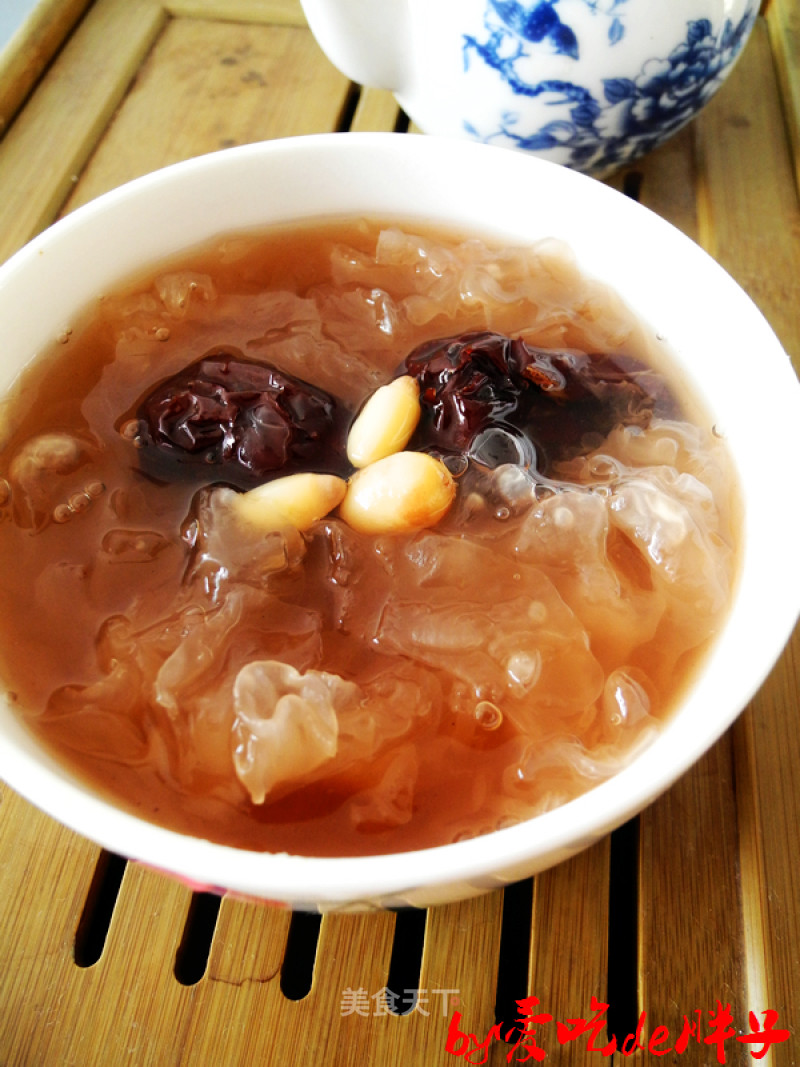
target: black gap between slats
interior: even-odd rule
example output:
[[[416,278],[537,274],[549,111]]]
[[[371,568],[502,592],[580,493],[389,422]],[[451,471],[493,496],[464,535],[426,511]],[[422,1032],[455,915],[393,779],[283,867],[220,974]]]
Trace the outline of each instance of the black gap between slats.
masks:
[[[628,172],[624,175],[622,189],[623,193],[628,197],[634,200],[639,201],[641,197],[641,192],[644,178],[643,172],[637,170],[633,170]]]
[[[311,990],[321,921],[321,914],[315,913],[295,912],[291,917],[285,953],[280,976],[280,988],[283,995],[289,1000],[298,1001],[304,998]]]
[[[393,133],[407,133],[410,126],[410,117],[401,109],[400,109],[396,120]]]
[[[528,997],[529,963],[533,900],[533,879],[529,878],[508,886],[504,889],[495,1010],[495,1022],[502,1024],[510,1031],[519,1015],[517,1001]]]
[[[99,856],[75,934],[73,957],[77,967],[88,968],[98,962],[102,955],[127,862],[124,858],[104,849]]]
[[[424,942],[427,919],[427,911],[423,909],[409,908],[397,910],[396,921],[388,976],[386,997],[388,1010],[394,1014],[405,1015],[413,1010],[419,1000],[419,988]]]
[[[342,106],[336,125],[336,132],[345,132],[349,131],[360,99],[361,88],[355,83],[351,83]]]
[[[619,1045],[629,1033],[635,1032],[639,1014],[638,997],[638,914],[639,820],[635,818],[611,833],[607,996],[609,1007],[607,1014],[609,1038],[615,1035]]]
[[[190,986],[200,981],[206,970],[222,898],[214,894],[200,892],[193,894],[188,911],[180,944],[177,950],[174,967],[175,978],[183,985]]]

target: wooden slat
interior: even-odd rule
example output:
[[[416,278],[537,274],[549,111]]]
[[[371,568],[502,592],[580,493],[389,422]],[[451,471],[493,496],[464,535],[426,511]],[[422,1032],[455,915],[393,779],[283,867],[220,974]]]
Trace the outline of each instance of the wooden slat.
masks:
[[[366,88],[362,88],[357,106],[349,129],[354,132],[391,132],[395,130],[400,112],[400,108],[390,91]]]
[[[66,206],[67,211],[119,184],[173,162],[234,145],[296,134],[334,131],[349,92],[349,82],[323,58],[309,30],[292,26],[254,25],[177,18],[169,24],[139,72],[138,78],[102,139],[79,184]]]
[[[161,5],[153,0],[97,0],[0,145],[0,187],[4,192],[0,205],[0,261],[5,258],[52,221],[82,169],[141,62],[167,17]]]
[[[792,786],[778,792],[768,786],[781,766],[792,766],[791,710],[797,706],[796,673],[781,666],[765,687],[765,694],[775,694],[774,718],[768,723],[752,709],[737,726],[734,764],[733,734],[724,740],[665,797],[642,815],[640,949],[641,1008],[648,1011],[650,1030],[658,1023],[679,1029],[683,1014],[714,1008],[717,999],[730,1002],[740,1027],[747,1028],[749,1011],[778,1006],[786,1019],[796,1018],[798,975],[793,964],[799,933],[794,909],[781,910],[782,928],[769,916],[773,885],[782,887],[781,900],[798,899],[796,866],[789,858],[786,834],[794,810]],[[730,81],[698,121],[639,165],[642,201],[705,245],[755,298],[791,352],[797,354],[798,219],[764,24],[759,23],[750,47]],[[708,1048],[692,1043],[680,1062],[707,1063]],[[763,737],[755,750],[754,721],[775,739],[765,760]],[[775,1063],[793,1062],[787,1044],[775,1047]],[[729,1062],[746,1062],[742,1047],[729,1052]],[[685,869],[670,860],[680,854],[688,856]],[[755,102],[752,85],[761,87]],[[769,843],[762,837],[766,820]]]
[[[771,0],[767,13],[771,41],[783,97],[787,127],[792,147],[796,181],[800,190],[800,8],[795,0]]]
[[[726,86],[698,118],[696,128],[700,152],[699,199],[699,241],[736,279],[760,307],[793,360],[800,369],[800,337],[796,310],[800,304],[800,212],[786,140],[782,109],[774,74],[767,27],[761,20]]]
[[[26,1060],[36,1042],[56,1028],[63,992],[77,971],[72,957],[76,924],[90,885],[99,850],[29,806],[4,785],[0,789],[0,987],[0,1063],[48,1062],[43,1058]]]
[[[746,812],[740,817],[745,850],[742,866],[742,880],[749,914],[755,914],[763,927],[765,973],[754,975],[753,987],[760,1000],[752,1006],[759,1011],[771,1006],[780,1012],[782,1025],[792,1030],[793,1043],[774,1047],[774,1067],[794,1067],[800,1035],[800,864],[797,854],[797,828],[800,824],[800,796],[796,770],[800,756],[797,716],[800,700],[800,629],[796,631],[779,664],[736,728],[738,781],[742,784],[741,803]],[[750,795],[744,791],[745,785],[754,791]],[[750,957],[754,966],[762,961]]]
[[[356,1067],[363,1063],[385,1061],[375,1050],[386,1040],[388,1030],[404,1020],[388,1015],[377,1015],[380,991],[387,985],[394,928],[394,915],[367,914],[327,915],[322,920],[312,991],[302,1005],[304,1012],[297,1015],[295,1032],[278,1022],[280,1036],[276,1049],[279,1061],[288,1063],[299,1054],[312,1063],[325,1061],[335,1056],[343,1067]],[[343,1014],[343,997],[346,989],[365,990],[370,1004],[369,1018],[356,1013]]]
[[[0,135],[6,129],[22,103],[75,24],[88,6],[90,0],[40,0],[0,54]]]
[[[747,1021],[748,999],[744,951],[746,938],[737,871],[738,851],[732,744],[727,736],[665,795],[640,815],[639,896],[639,1012],[646,1012],[644,1044],[658,1026],[666,1026],[671,1036],[664,1047],[671,1046],[681,1033],[685,1016],[697,1023],[696,1011],[701,1011],[704,1028],[719,999]],[[695,123],[639,163],[640,185],[637,198],[697,241],[701,234],[695,198],[698,178],[695,148],[697,127]],[[706,1067],[710,1048],[693,1041],[680,1058],[683,1064]]]
[[[165,7],[172,16],[187,18],[198,18],[249,23],[263,23],[302,26],[307,24],[299,0],[164,0]]]
[[[553,1023],[542,1026],[539,1044],[563,1067],[574,1067],[599,1060],[599,1054],[587,1051],[588,1038],[563,1044],[559,1042],[555,1022],[565,1023],[571,1019],[590,1019],[592,996],[607,1003],[610,851],[610,842],[608,838],[565,863],[536,877],[531,945],[530,981],[528,993],[540,999],[539,1010],[553,1015]],[[497,1064],[504,1062],[498,1055]]]
[[[247,1065],[252,1063],[331,1062],[352,1067],[375,1061],[369,1058],[381,1030],[403,1022],[393,1017],[373,1015],[377,1003],[371,998],[387,984],[394,918],[390,913],[341,915],[331,914],[323,917],[312,989],[301,1001],[288,1000],[280,991],[279,964],[288,924],[286,914],[248,905],[237,905],[237,914],[218,930],[208,976],[200,984],[182,1063],[201,1066],[213,1062]],[[359,1011],[348,1011],[347,992],[360,990]],[[221,945],[230,963],[224,974],[219,968]],[[256,939],[256,949],[246,947],[245,931]],[[266,953],[257,945],[262,936],[269,943]],[[250,961],[254,953],[260,958],[255,966]]]
[[[737,872],[738,846],[733,760],[730,737],[725,737],[662,798],[641,816],[640,879],[640,1010],[647,1011],[647,1037],[659,1024],[668,1027],[674,1041],[681,1032],[684,1016],[696,1022],[695,1011],[703,1011],[703,1034],[708,1033],[709,1013],[719,1001],[730,1005],[739,1026],[745,1026],[750,1005],[745,976],[745,935]],[[681,1064],[703,1067],[709,1062],[709,1047],[693,1042],[681,1057]]]
[[[792,161],[784,134],[782,109],[773,69],[766,26],[761,22],[724,91],[717,96],[698,122],[698,144],[702,146],[700,240],[748,291],[773,326],[796,366],[800,368],[800,324],[796,310],[800,303],[800,210],[792,177]],[[756,922],[747,925],[750,1001],[747,1007],[757,1012],[772,1006],[794,1033],[795,1046],[785,1042],[772,1048],[773,1062],[780,1067],[795,1063],[800,1013],[800,870],[796,849],[796,829],[800,821],[800,791],[794,771],[800,761],[800,737],[796,726],[800,695],[800,637],[797,633],[772,674],[734,730],[737,777],[736,797],[740,834],[741,876],[744,916],[761,918],[764,946]]]
[[[103,955],[96,965],[71,975],[54,999],[58,1012],[58,1025],[42,1035],[42,1055],[30,1062],[103,1067],[124,1062],[162,1064],[178,1063],[196,988],[180,985],[174,978],[175,958],[191,897],[190,891],[158,874],[130,864],[126,870]]]
[[[140,1051],[138,1062],[167,1063],[161,1052],[175,1040],[181,1002],[191,998],[191,992],[177,983],[173,975],[174,960],[190,896],[188,890],[157,875],[129,864],[102,957],[94,966],[79,969],[74,960],[75,933],[94,870],[99,849],[37,813],[5,789],[0,827],[0,853],[3,857],[0,926],[3,932],[0,977],[0,1061],[4,1064],[79,1064],[83,1067],[106,1067]]]
[[[620,191],[626,192],[666,219],[693,240],[698,240],[698,227],[694,144],[695,134],[694,126],[690,124],[643,159],[609,178],[607,183]]]
[[[379,1059],[374,1062],[397,1063],[413,1062],[414,1050],[426,1050],[432,1064],[458,1063],[445,1050],[449,1025],[457,1010],[462,1017],[460,1023],[462,1033],[476,1035],[479,1041],[484,1040],[493,1025],[501,933],[503,892],[498,890],[490,894],[462,902],[429,909],[420,983],[431,995],[430,1016],[426,1017],[416,1012],[407,1020],[411,1025],[400,1035],[404,1040],[389,1048],[394,1058]],[[450,994],[446,1012],[444,1001],[434,1000],[432,990],[454,990],[458,992]]]
[[[737,824],[739,836],[739,875],[741,888],[744,943],[743,956],[749,1004],[757,1011],[757,1005],[777,1007],[776,995],[787,988],[786,976],[781,974],[785,957],[783,953],[774,951],[773,925],[768,929],[770,887],[768,883],[762,841],[763,816],[759,802],[758,769],[755,764],[756,744],[753,726],[759,714],[757,700],[737,722],[731,732],[733,747],[737,803]],[[781,1000],[781,1009],[785,1023],[786,1003]],[[784,713],[777,716],[783,723],[788,720]]]
[[[696,1023],[695,1011],[702,1010],[704,1027],[719,998],[747,1018],[748,1000],[744,951],[747,939],[737,871],[738,853],[732,746],[728,736],[664,796],[640,816],[638,1013],[646,1012],[645,1044],[657,1026],[667,1026],[673,1043],[681,1032],[684,1014]],[[695,146],[698,126],[695,122],[632,168],[633,173],[612,183],[627,187],[640,201],[697,241],[701,233],[695,197],[698,179]],[[708,1046],[691,1043],[680,1062],[704,1067],[708,1061]],[[615,1063],[625,1062],[618,1051]]]
[[[241,988],[249,984],[262,985],[277,978],[282,964],[291,915],[291,911],[269,907],[254,907],[249,904],[226,898],[222,903],[207,974],[209,982]]]

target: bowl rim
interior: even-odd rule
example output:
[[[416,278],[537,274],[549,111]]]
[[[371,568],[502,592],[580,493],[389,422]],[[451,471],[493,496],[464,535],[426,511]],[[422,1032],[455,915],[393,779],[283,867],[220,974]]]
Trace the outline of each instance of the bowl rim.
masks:
[[[49,756],[40,754],[10,708],[6,707],[6,738],[0,749],[0,777],[25,798],[73,830],[106,848],[173,874],[195,885],[213,885],[209,872],[220,872],[221,889],[299,906],[331,906],[431,898],[441,886],[468,884],[477,892],[511,880],[507,872],[536,869],[536,857],[551,857],[542,866],[549,866],[599,839],[662,793],[718,740],[768,676],[800,613],[800,562],[789,558],[786,589],[776,589],[771,616],[760,621],[753,639],[757,662],[735,665],[737,694],[710,717],[702,712],[717,695],[708,678],[720,680],[722,644],[718,639],[692,691],[652,745],[623,770],[567,804],[519,824],[473,839],[411,852],[354,857],[313,857],[273,853],[255,853],[181,835],[107,804]],[[800,387],[781,345],[754,303],[706,252],[654,212],[587,176],[512,150],[444,137],[411,137],[399,134],[340,133],[307,135],[231,148],[180,162],[132,180],[80,207],[41,233],[0,267],[0,300],[12,293],[17,280],[56,250],[67,248],[74,232],[123,218],[133,203],[166,189],[172,196],[187,183],[209,189],[209,180],[237,166],[257,172],[293,159],[292,168],[325,164],[326,180],[340,180],[360,164],[403,165],[427,174],[456,159],[491,172],[495,166],[550,189],[558,187],[561,195],[630,218],[642,232],[636,240],[658,239],[672,254],[686,258],[719,295],[736,298],[736,321],[761,341],[778,377],[777,405],[781,412],[800,412]],[[798,506],[784,506],[795,530],[800,520]],[[781,431],[781,440],[799,460],[798,444]],[[205,242],[206,235],[183,246],[189,248]],[[587,830],[576,841],[575,825]],[[744,634],[743,622],[737,621],[737,634]],[[783,530],[777,539],[790,544]],[[745,540],[750,535],[745,515]]]

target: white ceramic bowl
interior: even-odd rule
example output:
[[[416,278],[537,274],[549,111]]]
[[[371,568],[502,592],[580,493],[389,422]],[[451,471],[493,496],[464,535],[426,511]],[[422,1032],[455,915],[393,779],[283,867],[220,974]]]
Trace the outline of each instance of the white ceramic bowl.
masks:
[[[621,773],[560,809],[480,838],[420,852],[362,858],[321,859],[238,851],[155,827],[111,806],[44,753],[5,698],[0,701],[0,776],[31,802],[75,830],[118,853],[174,874],[189,882],[301,908],[427,905],[473,895],[546,868],[587,847],[649,803],[691,765],[726,730],[766,677],[789,635],[800,606],[799,501],[794,488],[800,457],[796,429],[800,422],[800,388],[788,359],[759,311],[726,273],[692,242],[646,209],[592,179],[535,158],[469,142],[407,136],[342,134],[284,140],[242,147],[182,163],[115,190],[58,222],[0,268],[0,320],[5,324],[0,393],[4,393],[23,365],[49,344],[93,297],[150,263],[221,233],[297,219],[358,214],[432,219],[447,226],[495,233],[517,243],[555,235],[571,244],[584,271],[612,285],[667,344],[726,434],[743,489],[745,504],[742,574],[730,616],[698,680],[657,740]],[[752,394],[754,359],[767,394]]]

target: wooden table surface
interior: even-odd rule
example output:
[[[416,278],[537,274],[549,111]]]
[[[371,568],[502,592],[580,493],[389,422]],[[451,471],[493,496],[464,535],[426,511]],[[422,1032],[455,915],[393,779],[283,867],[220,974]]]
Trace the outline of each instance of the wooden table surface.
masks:
[[[798,727],[798,634],[745,714],[701,762],[640,817],[582,855],[536,878],[465,903],[416,912],[307,916],[203,895],[107,853],[64,829],[0,785],[0,1066],[121,1065],[432,1065],[483,1062],[478,1049],[498,1019],[513,1025],[516,999],[534,995],[553,1020],[538,1027],[538,1042],[557,1065],[656,1061],[689,1065],[751,1064],[764,1043],[735,1040],[768,1023],[789,1033],[761,1062],[800,1065],[800,731]],[[0,61],[0,260],[61,214],[126,180],[179,159],[237,144],[301,133],[404,128],[391,96],[353,86],[324,60],[294,0],[44,0]],[[800,6],[796,0],[770,0],[733,75],[703,114],[667,145],[611,181],[699,240],[750,293],[800,367]],[[641,1050],[605,1056],[590,1047],[588,1035],[567,1043],[555,1022],[592,1017],[592,997],[610,1005],[607,1014],[620,1041],[639,1027]],[[503,1042],[502,1034],[485,1046],[488,1064],[536,1060],[534,1051]],[[416,1009],[402,1014],[386,1010],[385,987],[402,997],[417,989]],[[455,1010],[470,1044],[447,1038]],[[732,1018],[724,1044],[707,1044],[704,1037],[725,1032],[725,1006]],[[604,1029],[593,1048],[609,1041]]]

